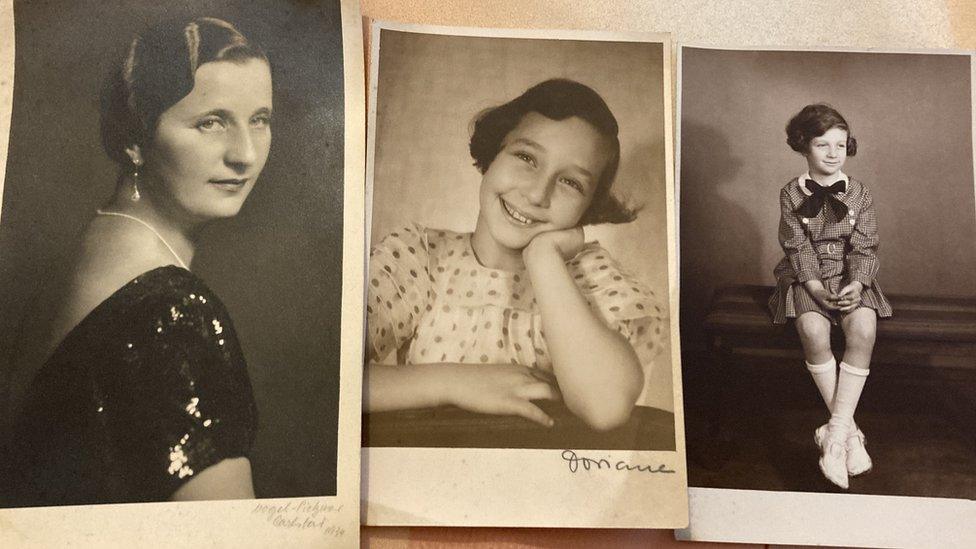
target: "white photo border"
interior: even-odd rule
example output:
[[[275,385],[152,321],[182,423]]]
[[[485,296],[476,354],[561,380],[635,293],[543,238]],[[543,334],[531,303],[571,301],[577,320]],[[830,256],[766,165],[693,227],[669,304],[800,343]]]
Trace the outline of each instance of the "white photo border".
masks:
[[[586,456],[636,464],[662,464],[677,472],[672,475],[655,475],[602,470],[570,473],[559,450],[416,448],[362,448],[363,485],[362,523],[371,526],[438,526],[670,528],[687,524],[687,483],[677,310],[677,273],[673,183],[672,47],[669,35],[658,33],[448,27],[376,21],[371,25],[367,161],[367,242],[371,221],[374,168],[380,37],[381,30],[474,37],[662,43],[668,258],[671,360],[674,398],[676,451],[585,451]]]
[[[344,105],[343,210],[343,267],[336,484],[336,496],[193,502],[172,502],[0,509],[0,547],[47,547],[81,545],[113,548],[214,545],[233,547],[323,546],[330,547],[359,547],[360,430],[363,309],[362,304],[365,252],[363,219],[364,197],[365,119],[364,76],[361,11],[358,0],[340,0],[343,52]],[[2,199],[11,116],[14,79],[14,23],[13,0],[0,0],[0,195]],[[312,519],[317,525],[307,527],[306,519]]]

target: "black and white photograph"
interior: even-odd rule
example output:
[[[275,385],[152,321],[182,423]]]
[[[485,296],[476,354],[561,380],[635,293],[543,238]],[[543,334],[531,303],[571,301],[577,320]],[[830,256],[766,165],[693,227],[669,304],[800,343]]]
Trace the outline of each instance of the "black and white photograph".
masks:
[[[433,465],[417,479],[401,470],[391,485],[379,456],[433,455],[438,460],[463,460],[465,455],[532,456],[552,473],[595,479],[621,475],[622,464],[662,471],[646,474],[649,483],[678,486],[681,474],[678,366],[670,312],[669,182],[669,52],[663,39],[562,34],[508,35],[504,31],[386,26],[374,26],[368,168],[370,248],[367,282],[363,445],[369,448],[365,455],[367,522],[384,523],[369,509],[390,508],[384,493],[419,494],[435,472]],[[430,515],[405,507],[418,521],[451,524],[457,510],[433,510],[438,501],[454,501],[457,496],[423,492]],[[549,516],[523,517],[512,525],[574,524],[555,512]],[[492,525],[507,523],[511,509],[466,519]],[[621,523],[656,522],[653,510],[635,510]],[[653,453],[668,453],[665,461],[643,462]],[[613,499],[614,488],[607,486],[603,497]]]
[[[681,47],[679,58],[679,219],[681,335],[692,522],[688,538],[718,541],[885,546],[932,542],[905,517],[921,516],[945,527],[948,541],[961,511],[976,498],[976,398],[973,355],[976,348],[976,207],[974,200],[972,58],[968,53],[736,50]],[[732,525],[726,511],[731,504],[747,510]],[[710,538],[707,532],[724,531],[738,534]]]
[[[359,6],[354,2],[243,2],[215,1],[126,5],[115,2],[17,2],[12,5],[15,36],[13,96],[0,211],[0,457],[0,508],[72,506],[82,535],[115,509],[124,520],[90,535],[118,535],[146,542],[153,533],[138,524],[148,518],[181,527],[176,539],[211,538],[199,524],[242,522],[248,526],[227,534],[227,541],[277,534],[355,544],[358,537],[358,434],[361,342],[362,243],[364,99]],[[196,515],[189,508],[104,505],[237,500]],[[297,520],[303,531],[291,533],[283,525]]]

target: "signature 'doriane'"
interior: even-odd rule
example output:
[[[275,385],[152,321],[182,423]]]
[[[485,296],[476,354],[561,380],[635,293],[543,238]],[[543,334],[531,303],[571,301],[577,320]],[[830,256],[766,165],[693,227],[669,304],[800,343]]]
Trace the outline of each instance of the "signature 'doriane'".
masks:
[[[656,466],[650,465],[631,465],[621,459],[612,464],[608,459],[601,458],[595,459],[577,455],[573,450],[564,450],[560,456],[568,465],[570,472],[575,473],[581,468],[586,471],[592,470],[600,470],[604,469],[622,471],[636,471],[650,473],[675,473],[675,471],[667,468],[666,464],[661,464]]]

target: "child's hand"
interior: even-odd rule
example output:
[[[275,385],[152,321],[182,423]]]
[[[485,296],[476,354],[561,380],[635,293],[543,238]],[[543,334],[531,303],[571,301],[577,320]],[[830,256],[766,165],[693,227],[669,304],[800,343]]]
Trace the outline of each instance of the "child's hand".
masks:
[[[840,310],[838,303],[839,296],[830,292],[824,287],[821,284],[819,287],[811,289],[807,289],[816,302],[829,311],[836,311]]]
[[[572,228],[555,231],[549,231],[540,233],[533,238],[523,251],[523,258],[527,258],[527,256],[541,252],[552,251],[557,251],[564,261],[568,261],[577,255],[581,250],[584,244],[584,236],[582,227],[578,226]]]
[[[863,284],[858,281],[853,281],[842,288],[838,294],[837,306],[841,312],[848,312],[853,310],[858,307],[861,301],[861,294],[863,290]]]
[[[502,415],[518,415],[547,427],[553,426],[553,420],[530,400],[559,400],[558,392],[548,380],[549,376],[537,370],[518,365],[500,364],[472,365],[467,363],[453,367],[448,402],[465,410],[480,413]]]

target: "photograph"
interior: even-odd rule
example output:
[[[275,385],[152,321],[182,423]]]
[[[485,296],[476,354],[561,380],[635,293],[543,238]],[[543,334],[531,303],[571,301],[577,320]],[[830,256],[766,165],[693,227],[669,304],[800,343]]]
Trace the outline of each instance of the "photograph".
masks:
[[[973,356],[976,346],[976,206],[974,201],[972,59],[969,53],[754,50],[680,47],[678,192],[681,343],[692,520],[690,529],[730,526],[723,508],[735,503],[754,510],[754,522],[737,517],[739,537],[712,540],[883,546],[911,537],[912,523],[896,520],[900,513],[938,516],[936,524],[952,524],[952,508],[963,509],[976,497],[976,398]],[[789,534],[768,513],[810,506],[805,525]],[[712,506],[696,514],[696,488]],[[761,537],[779,528],[783,537]]]
[[[369,255],[366,291],[366,330],[363,443],[366,448],[367,502],[390,489],[376,475],[376,456],[421,449],[439,459],[457,459],[474,449],[500,450],[499,456],[531,455],[572,472],[579,468],[620,471],[632,460],[653,451],[679,456],[681,400],[671,309],[671,229],[668,205],[670,173],[669,49],[662,37],[603,33],[524,34],[486,29],[388,26],[376,23],[372,37],[369,158],[367,162]],[[631,466],[675,474],[678,458],[665,463],[634,462]],[[492,525],[491,516],[469,518]]]
[[[0,214],[0,427],[0,508],[88,506],[67,511],[82,524],[117,511],[120,535],[147,542],[140,519],[175,523],[193,507],[105,505],[228,500],[186,523],[187,529],[226,510],[225,521],[251,524],[228,539],[259,532],[285,536],[294,520],[304,529],[296,539],[330,536],[354,544],[358,538],[358,451],[362,318],[360,310],[364,253],[362,220],[365,102],[358,3],[337,1],[295,3],[212,1],[122,7],[98,2],[17,2],[13,4],[12,92]],[[32,520],[25,512],[9,510],[8,518]]]

